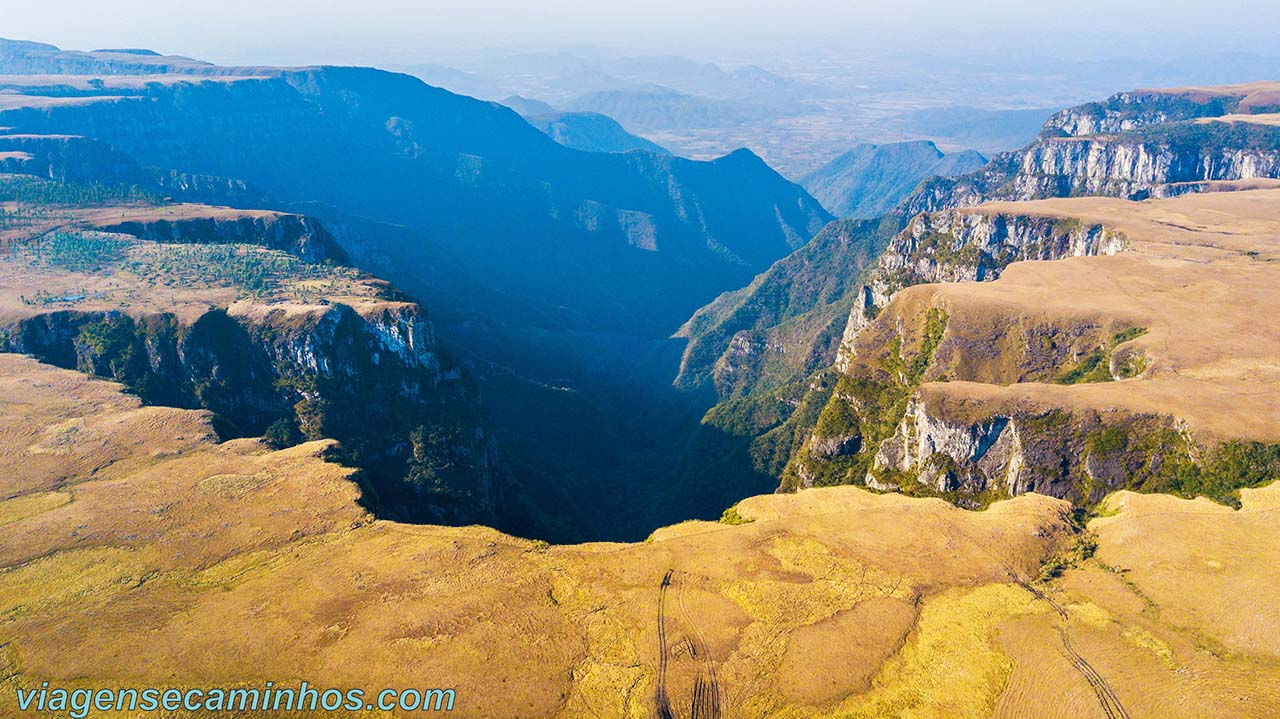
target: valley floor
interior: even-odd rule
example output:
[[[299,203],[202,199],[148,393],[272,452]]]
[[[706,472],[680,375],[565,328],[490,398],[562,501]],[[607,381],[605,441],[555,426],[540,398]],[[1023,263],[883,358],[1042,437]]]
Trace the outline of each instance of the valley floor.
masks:
[[[660,530],[645,543],[548,546],[477,527],[410,526],[374,519],[356,504],[358,491],[347,470],[320,459],[324,441],[273,452],[256,439],[216,443],[205,412],[141,406],[117,385],[13,355],[0,355],[0,602],[0,707],[15,717],[14,689],[39,686],[259,686],[266,681],[333,686],[456,687],[456,714],[471,717],[650,717],[669,705],[670,716],[1155,718],[1270,717],[1280,713],[1280,570],[1269,554],[1280,538],[1280,485],[1242,492],[1242,509],[1157,495],[1114,494],[1082,532],[1066,502],[1028,494],[972,513],[938,500],[876,495],[851,486],[751,498],[737,507],[744,524],[687,523]]]

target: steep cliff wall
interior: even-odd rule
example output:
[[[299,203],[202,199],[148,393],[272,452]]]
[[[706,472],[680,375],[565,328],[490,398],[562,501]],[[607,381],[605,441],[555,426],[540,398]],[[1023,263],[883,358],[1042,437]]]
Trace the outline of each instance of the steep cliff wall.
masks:
[[[1120,317],[1100,321],[1066,317],[1049,319],[1027,309],[950,307],[927,286],[901,293],[882,313],[867,322],[843,353],[838,375],[810,432],[783,472],[785,487],[805,487],[841,483],[865,484],[875,489],[943,496],[965,506],[979,506],[994,499],[1032,491],[1084,503],[1094,502],[1113,489],[1168,481],[1177,468],[1192,465],[1197,448],[1171,415],[1066,408],[1053,402],[957,399],[936,389],[944,384],[959,383],[1005,386],[1021,383],[1068,383],[1124,380],[1143,374],[1148,362],[1133,341],[1144,333]]]
[[[939,282],[989,281],[996,279],[1012,262],[1114,254],[1125,248],[1125,239],[1121,234],[1097,224],[1087,225],[1072,220],[956,210],[918,215],[892,240],[868,276],[868,282],[859,292],[845,328],[836,367],[845,367],[856,336],[897,291],[914,285]]]
[[[835,369],[816,375],[796,411],[802,426],[785,428],[794,451],[781,474],[783,489],[853,482],[882,490],[936,496],[970,507],[1024,492],[1045,493],[1088,506],[1116,488],[1171,492],[1234,503],[1238,488],[1271,480],[1280,469],[1280,429],[1269,410],[1278,381],[1266,357],[1280,349],[1273,325],[1257,313],[1273,294],[1275,209],[1280,193],[1273,182],[1260,189],[1203,193],[1141,203],[1089,198],[1028,203],[1020,216],[1014,204],[921,215],[895,240],[864,290],[868,312],[852,322]],[[992,263],[1003,253],[1053,262]],[[965,260],[951,264],[949,252],[970,252]]]
[[[394,302],[281,308],[238,302],[226,310],[213,308],[187,325],[170,314],[131,315],[123,312],[50,312],[14,322],[3,329],[3,351],[30,354],[47,362],[123,382],[148,403],[211,410],[223,437],[263,435],[279,446],[322,437],[340,440],[339,456],[364,469],[378,509],[394,516],[441,521],[492,521],[498,490],[494,480],[494,447],[470,389],[457,367],[442,364],[430,324],[418,305]]]
[[[1057,112],[1046,123],[1042,134],[1046,136],[1082,136],[1125,132],[1164,123],[1222,116],[1237,113],[1258,114],[1276,111],[1280,106],[1280,96],[1271,82],[1247,85],[1178,90],[1136,90],[1118,93],[1104,101],[1089,103]]]
[[[218,216],[204,211],[199,216],[171,218],[163,216],[144,216],[136,219],[108,220],[95,224],[98,230],[130,235],[151,242],[218,244],[252,244],[286,252],[309,262],[347,264],[350,258],[333,236],[318,221],[303,215],[267,212],[226,213]]]
[[[1158,192],[1161,186],[1174,183],[1280,177],[1280,130],[1256,126],[1252,133],[1260,142],[1254,146],[1246,137],[1239,143],[1212,141],[1216,131],[1232,132],[1224,127],[1193,125],[1178,133],[1159,138],[1153,133],[1138,133],[1136,138],[1111,137],[1048,139],[1034,145],[1022,155],[1020,172],[1012,183],[1008,199],[1030,199],[1059,196],[1101,195],[1142,199]],[[1192,142],[1189,136],[1197,132],[1204,133],[1206,141]]]

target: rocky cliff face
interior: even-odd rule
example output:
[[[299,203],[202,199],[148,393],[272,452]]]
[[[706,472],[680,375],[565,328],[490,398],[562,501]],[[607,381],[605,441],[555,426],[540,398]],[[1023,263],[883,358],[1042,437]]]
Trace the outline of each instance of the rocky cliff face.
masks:
[[[126,234],[151,242],[217,244],[253,244],[290,253],[308,262],[346,264],[350,261],[347,254],[325,227],[312,218],[302,215],[266,212],[230,213],[222,216],[212,215],[173,219],[158,217],[103,222],[96,227],[102,231]]]
[[[1020,169],[1010,188],[1011,199],[1033,199],[1042,197],[1095,195],[1143,199],[1160,192],[1160,187],[1174,183],[1280,177],[1280,133],[1276,133],[1277,141],[1274,147],[1242,148],[1150,142],[1135,142],[1129,139],[1104,137],[1071,139],[1048,139],[1034,145],[1022,155]]]
[[[919,486],[969,505],[1030,492],[1064,498],[1083,505],[1096,502],[1115,488],[1133,486],[1136,480],[1170,464],[1192,462],[1192,443],[1172,418],[1116,413],[1104,418],[1092,412],[1074,413],[1058,409],[1020,407],[1009,410],[974,414],[975,407],[951,408],[919,391],[910,400],[894,434],[877,448],[865,481],[869,487],[893,492]]]
[[[894,210],[907,219],[921,212],[970,206],[986,201],[1016,201],[1085,195],[1098,195],[1138,199],[1165,194],[1163,188],[1174,183],[1280,177],[1280,128],[1258,123],[1221,121],[1217,118],[1275,111],[1275,100],[1271,92],[1255,92],[1246,87],[1194,92],[1136,91],[1062,111],[1049,119],[1037,140],[1024,149],[995,156],[987,167],[965,176],[927,180]]]
[[[945,305],[936,305],[929,287],[900,293],[876,318],[867,320],[843,351],[834,377],[811,389],[823,406],[782,474],[785,487],[806,487],[840,483],[861,483],[879,490],[941,496],[966,506],[979,506],[994,499],[1032,491],[1089,504],[1116,487],[1132,487],[1194,461],[1195,449],[1172,417],[1117,411],[1102,413],[1025,399],[990,400],[945,393],[938,388],[957,382],[989,386],[1075,381],[1068,372],[1085,362],[1100,375],[1088,381],[1128,379],[1147,365],[1131,342],[1143,331],[1113,320],[1103,323],[1086,319],[1050,321],[1040,316],[983,309],[954,317]],[[1088,231],[1075,230],[1061,234],[1087,237]]]
[[[1013,262],[1028,260],[1054,260],[1069,257],[1115,254],[1125,248],[1125,239],[1121,234],[1100,225],[1086,226],[1074,221],[999,213],[993,214],[952,210],[918,215],[889,245],[869,274],[867,283],[858,292],[844,332],[837,367],[845,367],[856,336],[897,291],[913,285],[940,282],[993,281]]]
[[[992,280],[1008,262],[1085,254],[1115,250],[1109,238],[1058,238],[1045,245],[1027,238],[1045,228],[1012,228],[1015,236],[992,244],[991,232],[961,233],[940,242],[931,227],[937,220],[915,220],[919,215],[975,206],[987,201],[1017,201],[1083,195],[1098,195],[1138,199],[1170,196],[1200,189],[1204,182],[1280,177],[1280,128],[1250,123],[1227,123],[1212,119],[1231,113],[1268,111],[1272,107],[1264,94],[1245,87],[1217,92],[1134,91],[1058,113],[1047,123],[1039,139],[1023,150],[996,155],[986,166],[967,175],[928,178],[879,221],[833,223],[813,240],[813,245],[830,244],[829,237],[852,237],[854,245],[888,248],[880,263],[867,263],[856,254],[825,247],[830,256],[817,260],[808,249],[782,259],[745,289],[722,296],[696,313],[680,332],[691,339],[676,383],[679,387],[702,386],[713,376],[720,400],[753,392],[753,378],[764,378],[759,387],[769,389],[784,381],[797,381],[797,363],[772,360],[770,348],[786,347],[790,357],[822,357],[836,344],[822,331],[795,332],[793,327],[826,328],[833,306],[853,307],[840,346],[898,289],[918,282]],[[769,369],[769,365],[786,367],[785,374]],[[773,311],[769,306],[782,304],[786,312]]]
[[[1082,136],[1120,133],[1165,123],[1215,117],[1237,113],[1262,113],[1275,111],[1277,107],[1275,100],[1265,98],[1254,85],[1192,90],[1137,90],[1118,93],[1104,101],[1089,103],[1056,113],[1046,123],[1042,134],[1046,136]]]
[[[58,311],[23,319],[3,328],[4,351],[27,353],[47,362],[123,382],[149,403],[211,410],[224,437],[266,434],[271,442],[287,444],[305,439],[334,438],[340,441],[340,456],[365,469],[372,502],[391,516],[452,522],[493,520],[499,492],[495,479],[495,448],[471,390],[458,369],[443,359],[423,309],[413,303],[371,302],[359,307],[338,304],[284,308],[239,301],[226,310],[212,309],[187,324],[170,314]],[[438,446],[424,447],[433,435]]]

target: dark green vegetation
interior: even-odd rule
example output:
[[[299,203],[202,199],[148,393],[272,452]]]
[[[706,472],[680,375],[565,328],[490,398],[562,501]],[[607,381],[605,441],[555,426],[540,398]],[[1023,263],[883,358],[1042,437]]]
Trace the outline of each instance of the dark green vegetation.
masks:
[[[871,267],[900,226],[898,218],[890,216],[880,220],[849,220],[830,223],[806,246],[778,262],[743,289],[725,294],[698,311],[677,334],[688,339],[676,384],[687,390],[706,391],[713,388],[719,398],[726,399],[796,383],[833,361],[856,291],[864,283],[864,271]]]
[[[187,288],[232,286],[241,299],[274,297],[309,302],[318,301],[360,275],[357,270],[332,264],[307,262],[296,256],[251,245],[203,243],[191,244],[140,242],[118,234],[93,231],[55,231],[30,240],[9,245],[7,260],[34,268],[51,267],[85,274],[127,272],[147,287]],[[65,297],[41,290],[24,299],[27,303],[45,305],[62,301]],[[302,286],[298,281],[310,281]]]
[[[0,175],[0,202],[16,202],[24,206],[26,211],[35,215],[52,212],[57,206],[93,207],[140,204],[153,204],[160,200],[157,196],[136,185],[102,183],[94,181],[83,183],[54,181],[27,175]]]
[[[1205,451],[1191,445],[1185,435],[1172,428],[1161,428],[1150,431],[1140,423],[1132,427],[1113,426],[1091,432],[1086,439],[1087,459],[1093,463],[1122,462],[1131,472],[1121,487],[1144,492],[1166,492],[1189,498],[1201,496],[1239,508],[1239,489],[1259,486],[1280,477],[1280,445],[1256,442],[1232,441],[1216,444]],[[1088,504],[1099,501],[1112,487],[1087,487],[1094,490],[1083,495]],[[1077,480],[1087,485],[1087,480]]]
[[[978,170],[986,163],[986,158],[974,151],[945,154],[931,141],[915,141],[880,145],[861,144],[801,179],[800,183],[831,212],[841,218],[877,218],[889,211],[911,192],[923,180],[929,177],[962,175]]]
[[[788,465],[783,476],[784,486],[793,487],[861,483],[868,474],[876,449],[893,434],[906,412],[911,395],[923,380],[946,331],[948,316],[944,310],[932,306],[925,314],[922,328],[907,335],[915,339],[909,348],[904,348],[903,336],[896,333],[889,338],[878,360],[870,362],[857,374],[841,374],[811,433],[807,453]],[[855,438],[859,451],[848,451],[848,442]]]
[[[45,264],[75,272],[91,273],[100,271],[123,260],[128,249],[133,243],[117,236],[89,233],[56,231],[29,243],[14,244],[9,247],[9,260],[19,262],[25,261],[35,264]]]
[[[1112,353],[1117,346],[1143,335],[1147,329],[1134,327],[1120,332],[1112,336],[1106,345],[1094,350],[1081,358],[1079,362],[1060,373],[1055,381],[1059,384],[1074,384],[1112,381],[1111,365]],[[1118,368],[1122,377],[1131,377],[1140,374],[1145,368],[1145,360],[1139,355],[1133,355]]]
[[[736,506],[732,506],[725,510],[720,519],[720,523],[735,526],[749,523],[755,520],[744,518],[739,512]]]
[[[1200,152],[1215,151],[1280,151],[1280,126],[1240,122],[1210,122],[1184,121],[1182,122],[1157,124],[1134,131],[1133,138],[1147,144],[1177,148],[1197,148]],[[1181,181],[1191,181],[1200,178],[1193,176]],[[1194,173],[1194,168],[1187,168],[1185,172]]]
[[[308,322],[290,325],[246,324],[214,308],[187,326],[168,313],[133,317],[120,312],[56,312],[23,321],[9,329],[6,350],[26,352],[46,362],[121,382],[147,404],[207,409],[215,413],[214,426],[223,438],[264,435],[278,447],[326,437],[340,440],[334,457],[361,469],[367,504],[382,514],[412,521],[494,521],[482,508],[490,504],[489,443],[477,429],[486,426],[465,383],[439,381],[440,368],[407,365],[386,352],[374,363],[379,344],[366,323],[347,307],[335,305],[336,324],[324,329]],[[325,375],[289,358],[304,341],[339,367],[341,374]]]

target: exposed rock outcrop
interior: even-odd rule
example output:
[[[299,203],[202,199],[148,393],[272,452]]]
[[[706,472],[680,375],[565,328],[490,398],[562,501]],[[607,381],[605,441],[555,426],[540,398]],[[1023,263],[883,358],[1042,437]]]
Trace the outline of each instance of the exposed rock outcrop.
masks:
[[[160,216],[101,223],[96,228],[104,231],[131,235],[147,241],[179,243],[226,244],[237,243],[253,244],[286,252],[312,263],[332,262],[338,264],[348,264],[348,255],[329,232],[317,220],[301,215],[268,212],[240,213],[209,215],[172,219]]]
[[[1095,502],[1117,487],[1141,486],[1144,481],[1193,461],[1193,443],[1172,418],[1117,412],[1106,415],[1030,405],[985,409],[969,405],[952,407],[919,391],[912,397],[894,434],[877,449],[866,479],[867,485],[894,492],[916,485],[953,498],[961,504],[974,505],[996,498],[1034,492],[1087,504]]]
[[[471,389],[457,368],[443,359],[422,307],[404,302],[370,302],[359,307],[337,304],[285,307],[238,302],[226,310],[213,308],[187,325],[171,314],[130,315],[123,312],[54,311],[21,320],[3,329],[4,351],[27,353],[47,362],[123,382],[149,403],[211,410],[223,436],[267,435],[275,441],[338,438],[342,455],[367,471],[369,483],[382,509],[396,516],[443,521],[492,521],[499,493],[495,478],[495,445]],[[414,458],[415,435],[434,434],[445,439],[432,457]],[[426,471],[417,459],[436,464],[436,472]]]
[[[1125,248],[1125,239],[1121,234],[1100,225],[1084,225],[1078,222],[1051,218],[953,210],[919,215],[890,244],[858,293],[843,334],[841,349],[836,362],[837,368],[845,369],[855,336],[898,291],[913,285],[938,282],[993,281],[1013,262],[1028,260],[1054,260],[1071,257],[1115,254]]]

